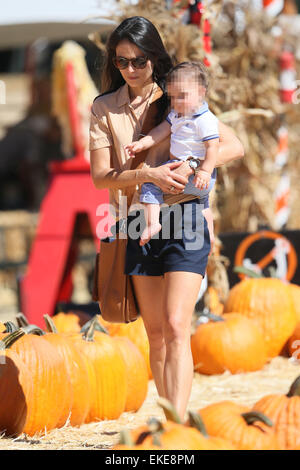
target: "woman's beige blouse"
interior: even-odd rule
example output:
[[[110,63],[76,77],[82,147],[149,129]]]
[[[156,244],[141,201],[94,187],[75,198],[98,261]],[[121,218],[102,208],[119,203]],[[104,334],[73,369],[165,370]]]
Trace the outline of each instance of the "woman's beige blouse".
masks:
[[[128,91],[128,86],[126,83],[116,91],[103,96],[100,96],[94,100],[91,111],[90,129],[89,136],[89,151],[111,146],[111,167],[117,170],[126,170],[130,169],[132,159],[127,157],[123,147],[130,143],[139,139],[142,127],[130,103],[130,99]],[[161,162],[169,158],[169,137],[158,145],[149,150],[146,163],[150,166],[155,166]],[[119,209],[119,199],[122,194],[122,190],[114,189],[109,189],[110,202],[114,207],[118,217]],[[157,84],[154,84],[148,105],[158,97],[162,93]],[[139,186],[137,186],[133,199],[132,204],[138,203],[139,199]]]

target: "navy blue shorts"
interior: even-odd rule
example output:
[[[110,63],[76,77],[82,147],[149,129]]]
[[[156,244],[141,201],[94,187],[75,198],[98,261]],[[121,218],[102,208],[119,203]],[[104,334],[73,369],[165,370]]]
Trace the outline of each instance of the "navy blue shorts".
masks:
[[[210,238],[206,220],[201,212],[205,206],[205,201],[198,198],[190,201],[161,208],[160,217],[160,222],[162,226],[162,230],[143,246],[139,246],[140,236],[145,226],[145,221],[142,209],[133,215],[129,214],[127,222],[128,236],[128,240],[125,265],[125,273],[131,275],[162,276],[165,272],[181,271],[192,272],[200,274],[204,277],[205,273],[210,249]]]

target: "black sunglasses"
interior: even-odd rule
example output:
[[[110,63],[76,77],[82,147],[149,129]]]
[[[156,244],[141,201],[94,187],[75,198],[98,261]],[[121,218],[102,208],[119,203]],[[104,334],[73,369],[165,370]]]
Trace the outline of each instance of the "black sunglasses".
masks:
[[[141,56],[133,59],[129,59],[122,57],[117,57],[113,58],[113,63],[115,67],[122,70],[127,68],[129,64],[129,63],[136,69],[142,69],[146,67],[148,59],[146,56]]]

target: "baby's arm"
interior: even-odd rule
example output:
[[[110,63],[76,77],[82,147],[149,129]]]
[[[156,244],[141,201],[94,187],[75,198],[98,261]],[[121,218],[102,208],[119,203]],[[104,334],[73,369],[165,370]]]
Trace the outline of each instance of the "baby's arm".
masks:
[[[171,127],[168,121],[165,120],[160,124],[154,128],[145,136],[138,141],[135,141],[125,147],[125,151],[127,152],[130,157],[135,157],[135,154],[148,149],[165,139],[171,132]]]
[[[219,137],[214,139],[208,140],[204,142],[206,149],[206,155],[204,160],[196,174],[193,182],[196,187],[200,189],[206,189],[208,188],[212,172],[215,167],[218,155],[219,147]]]

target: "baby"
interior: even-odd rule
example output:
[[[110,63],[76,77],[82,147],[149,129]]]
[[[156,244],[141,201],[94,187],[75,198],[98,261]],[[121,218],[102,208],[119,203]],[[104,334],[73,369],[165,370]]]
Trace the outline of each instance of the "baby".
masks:
[[[143,138],[126,146],[125,149],[130,157],[134,157],[136,153],[143,151],[163,140],[171,133],[170,158],[166,163],[178,160],[189,161],[189,165],[193,172],[184,190],[184,194],[192,194],[204,198],[204,215],[207,221],[210,234],[213,234],[213,220],[208,201],[208,195],[214,184],[216,179],[215,165],[219,147],[218,118],[209,110],[205,99],[208,83],[206,67],[201,63],[184,62],[171,69],[167,76],[166,82],[167,86],[167,92],[171,102],[171,110],[165,121],[153,129]],[[161,225],[159,221],[160,206],[163,202],[163,194],[160,188],[152,183],[146,183],[142,185],[140,200],[145,206],[145,214],[146,226],[141,236],[140,242],[141,246],[148,242],[153,236],[161,230]],[[172,186],[169,190],[175,190]]]

